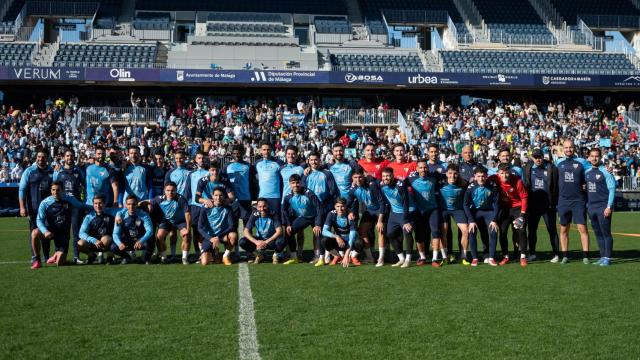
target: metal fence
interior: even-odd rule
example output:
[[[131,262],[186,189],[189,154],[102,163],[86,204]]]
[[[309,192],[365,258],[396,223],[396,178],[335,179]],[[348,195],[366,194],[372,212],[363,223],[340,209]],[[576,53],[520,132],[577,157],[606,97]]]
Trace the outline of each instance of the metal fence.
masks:
[[[91,108],[80,107],[77,113],[80,121],[87,123],[95,123],[99,122],[106,123],[126,124],[129,122],[155,122],[162,113],[162,108],[145,108],[123,107],[89,107]]]
[[[622,191],[639,191],[640,189],[640,177],[634,176],[626,176],[622,178],[619,190]]]
[[[374,126],[399,125],[399,110],[395,109],[377,110],[379,109],[320,109],[317,113],[317,121],[320,123],[325,123],[344,126]]]

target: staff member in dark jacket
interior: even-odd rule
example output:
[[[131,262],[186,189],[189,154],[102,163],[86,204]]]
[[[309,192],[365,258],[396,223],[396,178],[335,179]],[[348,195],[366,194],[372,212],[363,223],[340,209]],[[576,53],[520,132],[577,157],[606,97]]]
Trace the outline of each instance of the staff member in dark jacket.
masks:
[[[545,160],[543,156],[543,152],[539,149],[535,149],[532,154],[532,162],[526,164],[523,171],[524,184],[529,193],[528,238],[530,255],[528,260],[533,262],[536,258],[537,230],[540,219],[544,220],[549,236],[553,254],[552,263],[557,263],[559,260],[559,240],[556,225],[556,218],[558,198],[558,168],[550,162]]]

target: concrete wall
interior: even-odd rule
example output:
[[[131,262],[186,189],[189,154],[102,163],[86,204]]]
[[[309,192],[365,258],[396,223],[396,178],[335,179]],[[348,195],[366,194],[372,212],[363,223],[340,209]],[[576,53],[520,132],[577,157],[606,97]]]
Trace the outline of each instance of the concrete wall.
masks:
[[[318,70],[318,57],[316,52],[308,51],[302,51],[297,47],[267,46],[229,46],[221,45],[217,46],[203,45],[195,45],[189,44],[186,51],[170,51],[168,54],[168,64],[170,67],[175,66],[193,68],[210,68],[211,64],[215,64],[225,69],[240,69],[244,67],[246,63],[251,63],[255,67],[260,67],[262,63],[270,68],[279,69],[285,69],[285,63],[291,61],[300,62],[300,69],[307,70]]]

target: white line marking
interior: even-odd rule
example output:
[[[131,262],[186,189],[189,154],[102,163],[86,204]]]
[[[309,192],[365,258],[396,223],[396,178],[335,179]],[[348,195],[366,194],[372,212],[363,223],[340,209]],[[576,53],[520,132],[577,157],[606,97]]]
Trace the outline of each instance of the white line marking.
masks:
[[[19,264],[27,264],[31,262],[27,261],[6,261],[4,262],[0,262],[0,265]]]
[[[257,333],[254,310],[254,304],[251,290],[248,266],[246,263],[241,263],[238,270],[239,294],[239,358],[242,360],[246,359],[257,360],[261,359],[259,352],[259,347],[257,337]]]

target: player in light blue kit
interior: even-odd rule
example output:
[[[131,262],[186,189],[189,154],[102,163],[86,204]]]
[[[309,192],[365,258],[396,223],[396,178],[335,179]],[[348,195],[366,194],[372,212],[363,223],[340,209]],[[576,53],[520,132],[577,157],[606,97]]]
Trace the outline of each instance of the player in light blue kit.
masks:
[[[92,205],[94,196],[99,193],[105,195],[107,199],[106,201],[107,207],[119,208],[118,199],[119,189],[117,179],[113,170],[104,162],[105,158],[105,150],[101,147],[96,147],[95,154],[94,164],[88,166],[86,170],[86,180],[87,192],[85,202],[88,205]]]

